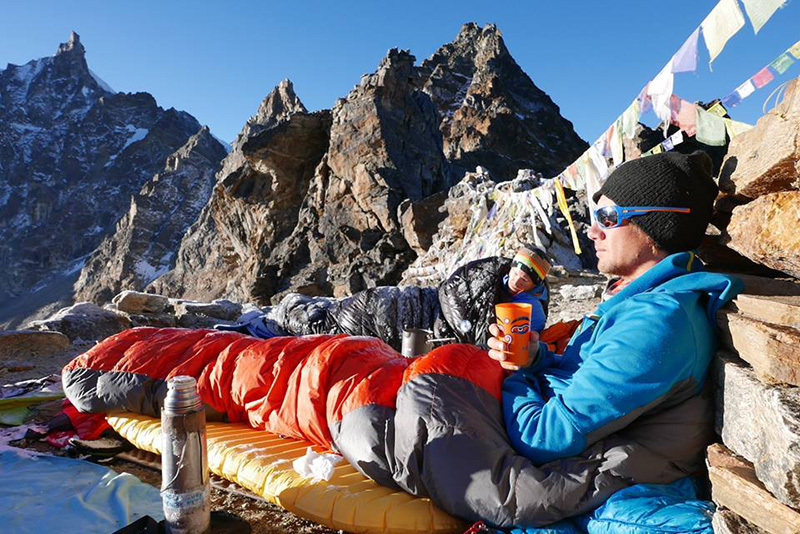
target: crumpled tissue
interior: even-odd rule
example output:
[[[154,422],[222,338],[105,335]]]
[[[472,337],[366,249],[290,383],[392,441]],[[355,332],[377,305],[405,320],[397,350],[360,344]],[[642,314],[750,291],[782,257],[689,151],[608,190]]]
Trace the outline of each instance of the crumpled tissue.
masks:
[[[299,474],[303,476],[310,477],[315,481],[325,480],[328,481],[332,478],[334,468],[344,457],[331,453],[318,453],[313,451],[311,447],[307,447],[306,454],[303,456],[294,460],[292,465],[294,470]]]

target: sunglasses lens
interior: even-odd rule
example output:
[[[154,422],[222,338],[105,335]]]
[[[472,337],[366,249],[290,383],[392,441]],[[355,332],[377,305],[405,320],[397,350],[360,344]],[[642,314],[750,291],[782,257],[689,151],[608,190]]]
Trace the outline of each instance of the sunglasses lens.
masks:
[[[603,228],[611,228],[616,226],[618,222],[617,212],[613,208],[605,207],[597,210],[596,215],[597,221],[599,226]]]

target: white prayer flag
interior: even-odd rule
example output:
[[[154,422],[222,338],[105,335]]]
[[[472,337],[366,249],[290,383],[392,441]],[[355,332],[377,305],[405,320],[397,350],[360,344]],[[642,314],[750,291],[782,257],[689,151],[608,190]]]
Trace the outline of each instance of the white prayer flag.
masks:
[[[755,32],[757,34],[759,31],[775,12],[776,10],[784,5],[785,0],[742,0]]]
[[[702,31],[710,56],[710,64],[715,59],[724,48],[729,39],[739,31],[744,26],[745,22],[744,16],[736,0],[721,0],[704,20],[701,24]]]

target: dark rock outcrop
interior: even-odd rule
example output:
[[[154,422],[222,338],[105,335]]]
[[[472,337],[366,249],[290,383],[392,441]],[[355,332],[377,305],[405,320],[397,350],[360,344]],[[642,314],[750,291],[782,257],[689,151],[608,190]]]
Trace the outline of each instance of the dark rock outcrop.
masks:
[[[71,301],[71,286],[86,258],[114,228],[114,224],[125,211],[133,195],[164,166],[165,159],[186,143],[202,127],[191,115],[173,109],[163,110],[148,93],[115,93],[89,70],[85,57],[85,50],[77,34],[72,33],[68,42],[61,45],[54,56],[35,60],[21,66],[9,65],[0,75],[0,241],[0,323],[14,326],[42,306],[60,299]]]

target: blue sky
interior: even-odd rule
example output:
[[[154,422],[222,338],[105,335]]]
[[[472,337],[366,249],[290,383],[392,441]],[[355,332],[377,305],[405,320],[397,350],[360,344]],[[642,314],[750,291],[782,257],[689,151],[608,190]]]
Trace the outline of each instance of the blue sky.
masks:
[[[629,1],[495,2],[465,0],[458,2],[415,1],[395,2],[288,2],[204,1],[62,2],[4,2],[0,22],[0,68],[53,54],[73,29],[81,35],[90,68],[119,92],[148,91],[164,106],[187,110],[221,138],[231,142],[266,94],[283,78],[291,78],[299,97],[310,110],[328,108],[356,84],[363,73],[373,72],[389,47],[409,48],[419,62],[456,36],[463,22],[497,23],[512,55],[537,85],[550,95],[583,138],[592,143],[625,108],[648,81],[654,77],[718,0]],[[749,22],[728,44],[709,72],[707,51],[701,37],[698,72],[676,75],[675,92],[687,100],[708,100],[726,95],[800,38],[800,0],[789,0],[756,36]],[[800,76],[800,62],[732,110],[733,118],[753,123],[759,118],[764,100],[780,82]]]

